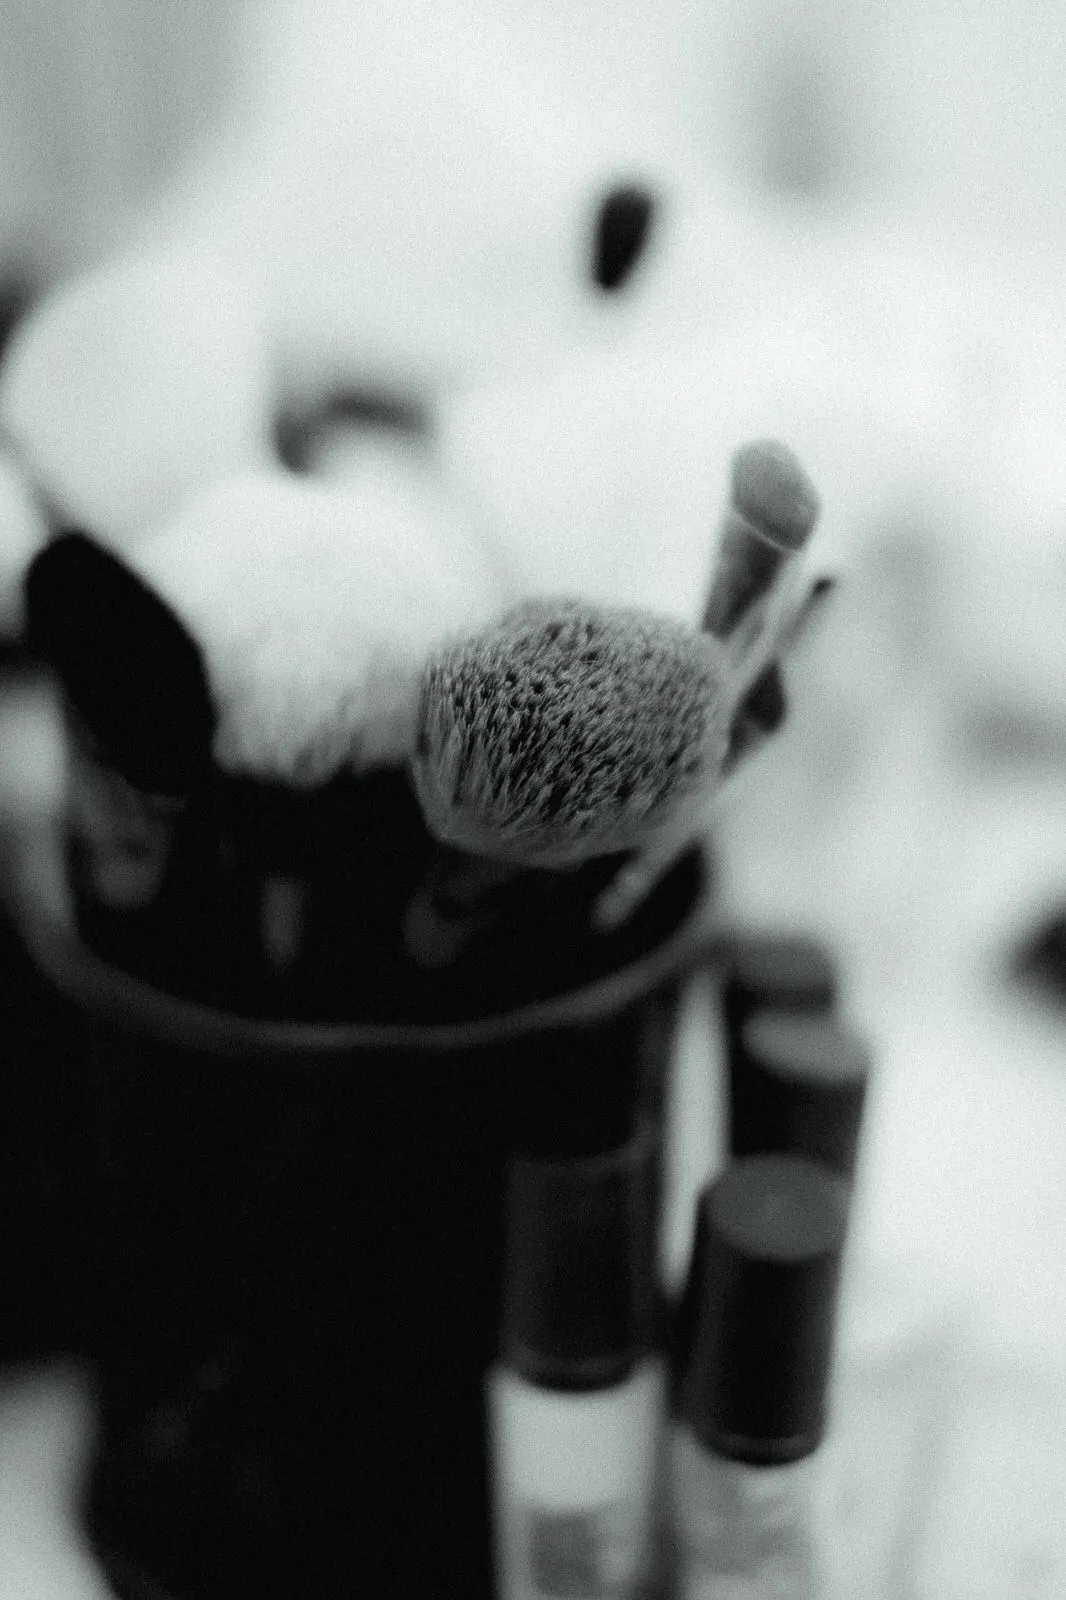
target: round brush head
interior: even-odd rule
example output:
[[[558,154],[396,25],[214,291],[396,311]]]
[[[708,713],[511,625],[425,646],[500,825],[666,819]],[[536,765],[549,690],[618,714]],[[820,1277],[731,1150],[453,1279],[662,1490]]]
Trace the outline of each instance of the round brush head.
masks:
[[[728,741],[730,709],[722,650],[716,641],[668,618],[637,610],[600,608],[573,599],[529,600],[473,637],[435,653],[424,672],[413,775],[428,827],[438,838],[467,851],[536,867],[572,867],[594,856],[641,848],[651,836],[701,804],[718,774]]]

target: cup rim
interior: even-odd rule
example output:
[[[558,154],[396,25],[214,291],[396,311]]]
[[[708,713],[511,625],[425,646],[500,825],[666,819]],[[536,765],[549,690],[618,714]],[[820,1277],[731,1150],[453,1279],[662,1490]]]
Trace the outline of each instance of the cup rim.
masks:
[[[704,874],[691,906],[669,935],[643,955],[586,984],[488,1016],[449,1022],[337,1022],[248,1016],[168,993],[103,959],[77,937],[54,906],[20,895],[16,914],[19,931],[39,971],[68,999],[93,1013],[155,1038],[219,1056],[247,1057],[250,1048],[274,1056],[326,1055],[340,1057],[356,1050],[446,1052],[471,1049],[554,1028],[596,1022],[657,987],[672,973],[718,962],[726,946],[726,934],[712,921],[710,883]]]

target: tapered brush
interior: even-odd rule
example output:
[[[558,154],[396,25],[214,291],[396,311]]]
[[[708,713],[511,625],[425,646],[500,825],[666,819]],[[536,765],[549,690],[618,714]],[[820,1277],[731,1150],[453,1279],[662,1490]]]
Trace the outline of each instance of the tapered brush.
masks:
[[[702,620],[703,631],[723,645],[731,706],[730,738],[713,783],[704,791],[704,808],[679,812],[667,825],[653,829],[597,902],[593,917],[606,930],[626,921],[676,855],[709,825],[720,784],[736,772],[783,725],[788,709],[779,661],[816,608],[824,590],[818,582],[798,605],[794,593],[802,554],[820,516],[820,496],[792,449],[777,440],[757,440],[739,447],[731,460],[730,499],[721,523],[718,549]]]
[[[475,636],[434,655],[424,673],[413,778],[428,826],[440,841],[474,855],[534,868],[571,869],[596,856],[633,852],[594,909],[594,920],[605,931],[624,921],[673,859],[703,831],[728,762],[739,716],[774,726],[785,714],[773,656],[787,630],[784,594],[797,554],[809,536],[819,511],[817,497],[791,452],[776,444],[752,444],[736,454],[731,496],[701,632],[649,612],[591,606],[575,599],[537,599],[519,607]]]
[[[789,607],[789,598],[800,555],[813,531],[821,509],[817,492],[794,453],[779,441],[753,441],[736,450],[731,463],[730,500],[721,524],[718,551],[702,619],[702,629],[724,642],[734,670],[743,671],[749,683],[754,680],[753,653],[764,663],[773,656]]]

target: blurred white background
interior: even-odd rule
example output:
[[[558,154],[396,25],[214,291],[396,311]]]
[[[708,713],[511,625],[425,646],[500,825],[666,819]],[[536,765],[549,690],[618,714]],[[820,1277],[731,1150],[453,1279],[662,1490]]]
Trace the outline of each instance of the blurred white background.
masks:
[[[527,28],[640,119],[664,114],[712,169],[726,169],[757,190],[795,195],[832,209],[917,219],[933,232],[970,236],[990,250],[1060,252],[1066,244],[1066,125],[1061,110],[1066,87],[1066,21],[1057,0],[889,0],[714,0],[613,0],[508,0],[489,12]],[[0,0],[0,246],[27,243],[67,261],[96,250],[128,200],[158,179],[220,107],[240,53],[242,0]],[[372,10],[352,0],[361,27]]]
[[[129,203],[168,175],[195,132],[221,107],[236,58],[235,6],[231,0],[184,0],[177,7],[160,0],[3,0],[0,12],[0,243],[5,251],[47,271],[67,271],[105,248]]]

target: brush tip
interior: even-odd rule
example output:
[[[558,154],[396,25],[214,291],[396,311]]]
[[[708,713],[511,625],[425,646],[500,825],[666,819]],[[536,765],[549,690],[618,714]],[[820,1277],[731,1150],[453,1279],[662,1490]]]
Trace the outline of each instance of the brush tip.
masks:
[[[412,770],[427,824],[438,837],[469,851],[532,866],[560,867],[640,845],[654,828],[705,791],[717,772],[727,739],[723,667],[713,642],[672,621],[646,612],[597,608],[566,599],[529,601],[474,638],[444,651],[428,668],[423,683],[419,743]]]
[[[785,551],[796,551],[802,548],[812,533],[820,512],[820,501],[812,482],[792,450],[778,441],[758,440],[746,444],[735,452],[732,462],[732,502],[737,511],[771,543]]]

